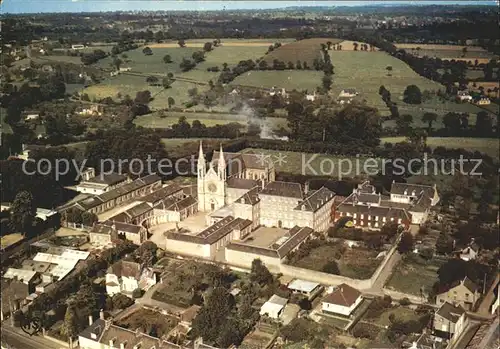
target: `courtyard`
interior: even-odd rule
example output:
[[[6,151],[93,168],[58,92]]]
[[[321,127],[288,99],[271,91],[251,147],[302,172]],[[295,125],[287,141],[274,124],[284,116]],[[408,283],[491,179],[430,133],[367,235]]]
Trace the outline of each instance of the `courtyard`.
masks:
[[[283,236],[287,231],[286,229],[270,227],[259,227],[254,231],[249,234],[243,241],[244,243],[252,246],[269,248],[269,247]]]
[[[151,234],[150,239],[153,242],[159,247],[166,250],[166,234],[167,232],[176,230],[178,227],[184,233],[194,235],[202,231],[207,228],[206,219],[206,213],[199,212],[191,216],[180,222],[169,222],[154,226],[149,228],[149,233]]]

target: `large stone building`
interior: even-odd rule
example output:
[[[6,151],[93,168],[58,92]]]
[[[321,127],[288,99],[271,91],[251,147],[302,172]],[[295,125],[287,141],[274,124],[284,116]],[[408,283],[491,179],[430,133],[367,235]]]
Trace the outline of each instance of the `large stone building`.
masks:
[[[257,256],[268,259],[269,264],[279,264],[291,252],[299,247],[314,231],[323,232],[330,226],[334,193],[325,187],[312,191],[298,183],[277,181],[274,165],[267,156],[251,153],[224,153],[222,149],[213,153],[212,161],[207,164],[201,143],[200,143],[197,186],[198,210],[206,215],[206,230],[193,234],[179,230],[168,234],[166,244],[168,250],[179,253],[214,259],[218,250],[225,249],[225,260],[240,265],[248,265]],[[261,227],[274,228],[282,231],[280,236],[266,242],[264,246],[247,246],[244,241],[247,236]]]
[[[327,229],[331,221],[331,214],[335,194],[325,187],[315,191],[309,191],[307,184],[304,188],[300,183],[275,181],[276,176],[274,164],[266,156],[252,153],[225,153],[221,150],[214,152],[213,159],[209,164],[208,172],[202,145],[200,144],[198,164],[198,207],[199,211],[208,213],[211,218],[208,222],[212,223],[229,215],[239,218],[250,219],[256,225],[290,229],[295,226],[310,227],[317,231],[323,231]]]
[[[381,195],[368,181],[359,185],[353,191],[342,203],[335,208],[335,220],[339,220],[343,217],[349,217],[353,224],[357,227],[369,229],[380,229],[385,224],[391,222],[395,222],[407,228],[412,224],[418,225],[422,224],[427,220],[431,207],[437,204],[439,197],[435,186],[427,186],[393,182],[389,196]]]

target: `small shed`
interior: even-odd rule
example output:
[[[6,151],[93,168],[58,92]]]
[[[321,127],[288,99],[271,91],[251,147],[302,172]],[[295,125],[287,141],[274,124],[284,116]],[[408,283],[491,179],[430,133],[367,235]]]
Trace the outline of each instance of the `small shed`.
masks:
[[[265,302],[261,308],[260,313],[261,316],[266,315],[274,319],[278,319],[281,315],[288,301],[288,299],[280,297],[276,295],[273,295],[269,300]]]

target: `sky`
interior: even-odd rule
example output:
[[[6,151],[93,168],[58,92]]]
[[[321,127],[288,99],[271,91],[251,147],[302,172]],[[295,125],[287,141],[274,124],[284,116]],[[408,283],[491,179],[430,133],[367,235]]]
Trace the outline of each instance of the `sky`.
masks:
[[[127,11],[138,10],[151,11],[167,10],[175,11],[186,10],[201,11],[212,10],[257,9],[263,9],[280,8],[292,6],[352,6],[380,4],[416,4],[420,5],[429,4],[487,4],[493,5],[498,1],[462,1],[458,0],[438,1],[349,1],[246,1],[215,1],[177,0],[60,0],[1,0],[0,9],[2,13],[29,13],[52,12],[89,12],[112,11]]]

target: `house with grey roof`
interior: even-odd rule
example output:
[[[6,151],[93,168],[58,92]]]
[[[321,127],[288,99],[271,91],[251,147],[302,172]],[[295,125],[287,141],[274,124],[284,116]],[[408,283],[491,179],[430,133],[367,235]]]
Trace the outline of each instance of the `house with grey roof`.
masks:
[[[433,327],[435,334],[444,338],[451,338],[455,332],[455,331],[460,320],[463,322],[463,317],[465,317],[465,310],[460,306],[456,306],[448,302],[444,302],[435,314],[433,321]]]

